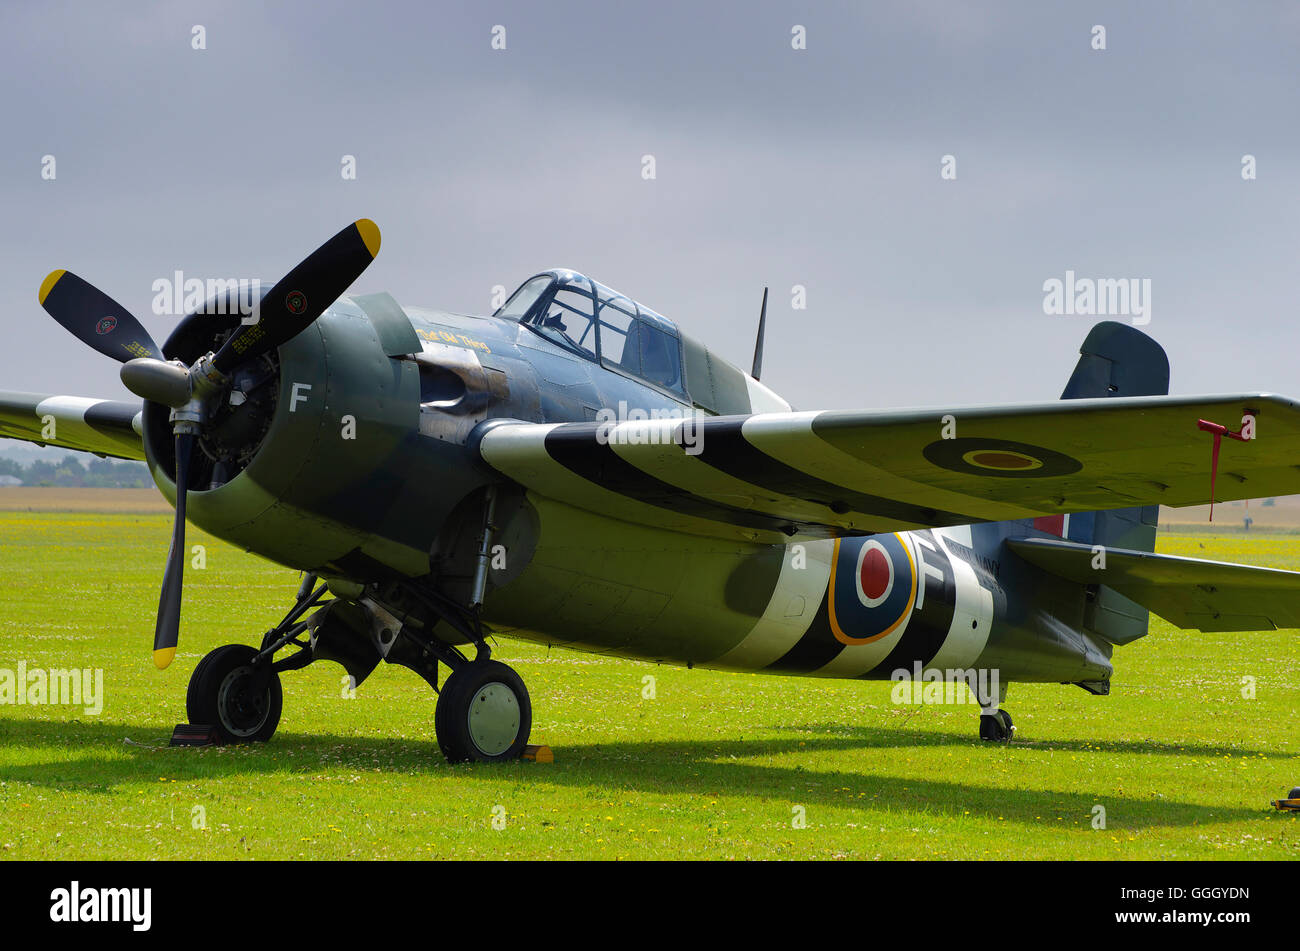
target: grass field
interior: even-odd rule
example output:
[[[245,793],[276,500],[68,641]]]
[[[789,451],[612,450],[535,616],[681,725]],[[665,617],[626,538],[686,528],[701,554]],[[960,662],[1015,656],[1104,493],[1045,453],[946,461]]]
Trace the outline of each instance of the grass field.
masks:
[[[535,741],[552,745],[555,764],[446,765],[433,738],[434,693],[409,671],[382,665],[351,700],[342,697],[341,668],[324,663],[284,677],[285,710],[274,741],[254,748],[158,749],[183,719],[187,677],[202,653],[224,642],[252,642],[288,607],[297,576],[191,529],[191,544],[207,545],[207,569],[188,572],[182,648],[170,670],[158,673],[150,662],[152,621],[170,521],[162,514],[0,511],[0,668],[103,668],[105,701],[98,717],[69,706],[0,706],[0,856],[7,858],[675,858],[1286,858],[1300,856],[1300,827],[1267,804],[1300,782],[1295,712],[1300,701],[1300,646],[1293,632],[1214,634],[1176,631],[1157,619],[1149,637],[1118,652],[1113,694],[1099,699],[1067,685],[1013,685],[1007,705],[1020,731],[1010,747],[980,744],[972,707],[894,708],[887,685],[686,671],[502,642],[496,654],[520,670],[533,696]],[[1162,551],[1300,569],[1300,536],[1249,534],[1161,534]],[[1242,677],[1255,677],[1256,697],[1242,698]],[[644,676],[656,677],[654,700],[642,697]],[[1094,807],[1105,808],[1106,828],[1093,829]]]

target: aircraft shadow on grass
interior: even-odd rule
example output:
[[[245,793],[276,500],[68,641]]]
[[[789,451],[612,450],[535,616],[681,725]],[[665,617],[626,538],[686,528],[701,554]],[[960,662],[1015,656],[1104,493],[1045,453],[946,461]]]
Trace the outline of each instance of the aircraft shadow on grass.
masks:
[[[0,741],[85,751],[80,758],[0,768],[0,781],[95,793],[164,776],[178,782],[261,773],[301,774],[305,780],[319,768],[376,770],[440,779],[500,781],[527,772],[529,782],[548,786],[625,788],[652,795],[740,795],[817,806],[860,809],[864,812],[903,808],[922,810],[937,818],[967,815],[1028,823],[1090,820],[1094,805],[1104,804],[1113,832],[1188,826],[1262,817],[1262,807],[1200,805],[1177,799],[1175,790],[1164,791],[1167,799],[1142,798],[1083,788],[1030,790],[938,778],[902,777],[805,768],[787,760],[779,764],[753,762],[764,757],[860,750],[972,745],[968,736],[942,733],[909,733],[896,729],[819,724],[768,727],[797,735],[736,740],[619,742],[564,746],[554,764],[447,765],[433,741],[280,732],[271,744],[217,749],[172,749],[124,745],[124,737],[163,747],[167,736],[114,723],[0,720]],[[1024,745],[1036,751],[1251,757],[1291,760],[1291,756],[1206,744],[1066,740]],[[104,748],[128,751],[128,758],[104,759]],[[989,745],[986,750],[992,760],[1006,752],[1005,747]]]

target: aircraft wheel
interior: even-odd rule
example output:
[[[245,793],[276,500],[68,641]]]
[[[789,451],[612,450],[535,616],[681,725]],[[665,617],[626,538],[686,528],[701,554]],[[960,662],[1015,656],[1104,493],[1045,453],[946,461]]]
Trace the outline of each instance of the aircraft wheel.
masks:
[[[258,651],[248,645],[236,644],[217,648],[203,658],[192,673],[187,692],[187,715],[191,723],[214,726],[225,743],[263,742],[269,740],[277,728],[282,709],[283,696],[278,674],[270,669],[257,670],[251,664]]]
[[[521,678],[510,667],[497,661],[473,661],[451,672],[441,689],[435,712],[435,731],[440,748],[450,763],[471,760],[494,762],[514,759],[520,756],[527,742],[531,727],[531,701]]]
[[[996,714],[990,715],[980,715],[980,738],[985,741],[1000,742],[1008,742],[1011,738],[1015,729],[1008,714],[1004,711],[998,710]]]

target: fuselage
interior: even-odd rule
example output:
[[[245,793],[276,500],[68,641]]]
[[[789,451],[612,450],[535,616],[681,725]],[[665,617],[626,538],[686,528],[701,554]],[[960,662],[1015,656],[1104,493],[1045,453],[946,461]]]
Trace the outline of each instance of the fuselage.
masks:
[[[1003,539],[1035,534],[1032,523],[1016,522],[838,539],[795,538],[777,545],[669,531],[596,514],[522,491],[502,516],[503,560],[492,569],[481,617],[490,630],[539,642],[668,663],[813,676],[888,679],[902,671],[997,668],[1005,680],[1103,682],[1110,676],[1110,644],[1084,631],[1086,590],[1043,574],[1004,549]],[[280,348],[273,418],[242,472],[190,495],[190,520],[224,538],[290,567],[367,584],[397,575],[455,588],[465,583],[465,535],[473,533],[475,500],[493,479],[474,452],[474,430],[493,419],[543,423],[589,422],[601,415],[788,412],[788,402],[693,342],[682,341],[687,361],[703,362],[714,389],[699,399],[666,370],[630,372],[506,316],[478,317],[399,306],[386,295],[339,299],[314,325]],[[163,493],[173,494],[162,439],[149,459]],[[164,428],[146,417],[146,440]]]
[[[523,574],[490,594],[484,616],[504,633],[548,644],[661,662],[735,670],[842,678],[899,679],[901,672],[997,669],[1005,680],[1103,684],[1110,677],[1110,643],[1084,630],[1087,591],[1037,570],[1003,548],[1005,538],[1045,536],[1029,522],[1008,522],[863,537],[748,546],[619,522],[538,498],[540,539]]]

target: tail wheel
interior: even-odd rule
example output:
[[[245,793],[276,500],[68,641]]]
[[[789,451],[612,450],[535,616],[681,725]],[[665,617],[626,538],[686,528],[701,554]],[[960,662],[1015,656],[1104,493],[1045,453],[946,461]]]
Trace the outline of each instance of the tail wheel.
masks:
[[[518,758],[526,745],[531,727],[531,703],[527,690],[518,674],[508,666],[497,661],[487,660],[471,662],[453,671],[444,684],[438,698],[435,714],[435,729],[440,748],[449,761],[503,761]]]
[[[267,666],[252,666],[258,652],[250,646],[241,644],[219,647],[204,657],[192,673],[187,694],[187,715],[191,723],[214,726],[226,743],[263,742],[269,740],[277,728],[282,709],[283,697],[278,674]]]
[[[1010,717],[1005,711],[999,709],[995,714],[980,716],[980,740],[998,742],[1009,742],[1013,737],[1015,729]]]

